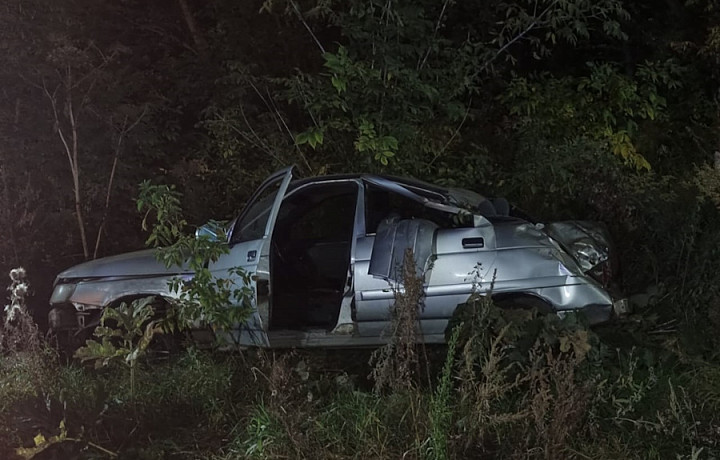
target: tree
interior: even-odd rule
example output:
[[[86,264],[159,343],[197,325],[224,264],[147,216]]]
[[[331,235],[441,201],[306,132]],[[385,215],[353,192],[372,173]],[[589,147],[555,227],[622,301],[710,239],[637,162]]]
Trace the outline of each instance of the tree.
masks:
[[[294,134],[294,148],[299,162],[315,172],[335,169],[386,170],[420,176],[429,176],[461,157],[472,156],[462,138],[479,116],[489,108],[498,78],[513,68],[524,53],[540,57],[549,55],[557,42],[577,43],[595,29],[620,37],[619,21],[626,16],[619,1],[510,3],[498,2],[472,7],[446,2],[350,2],[341,6],[318,3],[303,6],[293,0],[284,3],[286,16],[301,24],[305,42],[316,51],[296,74],[264,81],[246,73],[239,82],[261,97],[276,116],[273,120]],[[248,119],[233,106],[215,112],[214,128],[224,144],[232,136],[260,145],[275,145],[266,139],[259,143],[257,133],[264,130],[249,126]],[[282,107],[269,94],[273,84],[285,87]],[[332,30],[340,32],[335,42],[324,39]],[[264,10],[276,12],[279,6],[266,1]],[[476,22],[466,21],[468,8],[472,8]],[[321,57],[322,69],[313,63]]]

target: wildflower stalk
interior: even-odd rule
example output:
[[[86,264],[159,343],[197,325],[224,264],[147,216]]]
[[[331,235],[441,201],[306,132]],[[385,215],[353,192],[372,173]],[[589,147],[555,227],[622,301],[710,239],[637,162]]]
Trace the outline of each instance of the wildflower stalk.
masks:
[[[6,317],[5,319],[6,325],[15,320],[19,314],[26,312],[26,297],[28,293],[29,286],[26,280],[26,272],[24,268],[20,267],[11,270],[9,275],[11,279],[11,283],[8,289],[10,291],[9,304],[6,305],[4,309]]]

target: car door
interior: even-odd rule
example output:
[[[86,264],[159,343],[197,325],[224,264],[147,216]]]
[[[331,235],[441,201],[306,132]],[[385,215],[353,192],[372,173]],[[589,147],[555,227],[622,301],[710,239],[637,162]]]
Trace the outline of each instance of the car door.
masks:
[[[495,234],[492,224],[480,215],[472,215],[472,227],[453,228],[452,217],[467,211],[446,203],[441,195],[434,197],[435,192],[428,190],[426,197],[391,180],[379,177],[362,177],[365,182],[366,234],[358,239],[355,268],[356,290],[356,316],[360,335],[379,336],[387,328],[390,315],[390,309],[394,303],[394,289],[403,289],[398,271],[407,248],[412,249],[418,271],[424,274],[425,288],[424,308],[420,315],[422,330],[426,340],[442,340],[445,325],[457,305],[465,301],[473,288],[472,270],[479,263],[487,270],[495,257]],[[383,200],[382,215],[373,216],[372,201],[367,195],[372,188],[387,194],[390,199]],[[444,221],[436,218],[438,212],[450,217]]]
[[[216,261],[209,264],[210,271],[217,278],[229,279],[238,286],[244,283],[243,278],[229,270],[239,268],[250,275],[251,287],[254,293],[253,305],[253,313],[246,323],[237,331],[233,331],[235,342],[244,345],[268,346],[267,329],[269,314],[270,279],[269,272],[269,248],[273,230],[280,206],[291,181],[294,165],[270,175],[258,189],[248,202],[244,210],[233,224],[229,234],[229,252],[223,255]]]

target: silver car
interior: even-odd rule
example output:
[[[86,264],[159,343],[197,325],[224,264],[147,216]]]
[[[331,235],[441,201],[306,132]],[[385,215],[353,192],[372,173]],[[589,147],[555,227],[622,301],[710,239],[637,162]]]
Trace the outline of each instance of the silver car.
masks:
[[[591,324],[606,322],[615,314],[625,312],[626,301],[610,294],[609,286],[613,275],[610,243],[604,228],[597,223],[572,221],[543,225],[518,216],[503,199],[491,200],[471,191],[437,186],[410,179],[373,175],[342,175],[294,179],[292,166],[271,175],[252,197],[243,211],[230,225],[227,232],[229,252],[208,267],[219,278],[231,277],[229,269],[240,266],[249,273],[255,295],[253,316],[233,333],[241,345],[269,347],[356,346],[383,344],[397,288],[402,289],[399,268],[407,248],[411,248],[419,271],[424,276],[425,298],[418,325],[425,343],[444,342],[446,326],[458,305],[464,303],[475,289],[490,293],[500,306],[535,307],[562,315],[581,311]],[[51,299],[50,326],[57,330],[94,328],[102,310],[129,299],[153,295],[171,302],[176,295],[168,285],[173,278],[192,279],[193,273],[181,267],[167,268],[157,261],[151,249],[86,262],[58,274]],[[213,231],[207,226],[198,230],[199,234]]]

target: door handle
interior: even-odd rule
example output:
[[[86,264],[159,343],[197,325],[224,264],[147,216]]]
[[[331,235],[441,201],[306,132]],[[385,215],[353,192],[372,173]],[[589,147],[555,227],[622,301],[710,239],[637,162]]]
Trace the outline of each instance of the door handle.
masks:
[[[247,262],[251,262],[255,260],[257,256],[257,251],[255,250],[251,250],[247,252]]]
[[[471,249],[484,248],[484,238],[480,237],[473,237],[469,238],[462,238],[462,245],[464,249]]]

